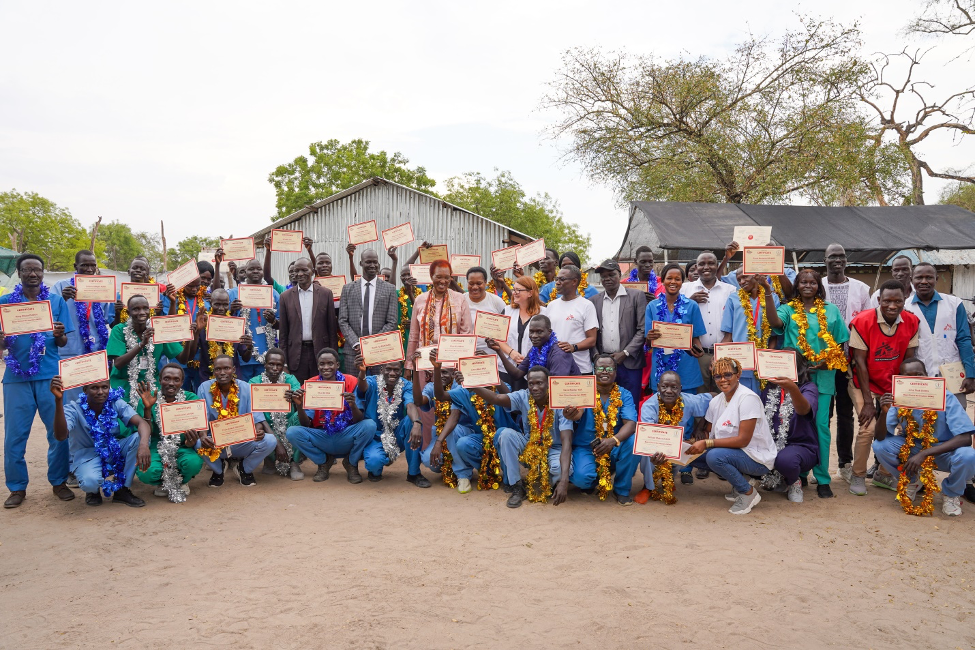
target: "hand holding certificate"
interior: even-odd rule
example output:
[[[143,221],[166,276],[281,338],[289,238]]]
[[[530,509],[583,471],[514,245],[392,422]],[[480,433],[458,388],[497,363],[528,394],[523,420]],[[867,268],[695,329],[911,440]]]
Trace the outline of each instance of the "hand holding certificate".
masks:
[[[477,337],[469,335],[454,335],[442,334],[439,339],[437,350],[437,357],[439,362],[456,362],[462,358],[475,356],[475,351],[477,343]]]
[[[398,247],[415,241],[411,223],[405,223],[395,227],[383,230],[381,234],[383,239],[384,248],[388,249],[392,247]]]
[[[754,342],[744,342],[740,343],[716,343],[714,349],[714,359],[727,358],[731,358],[735,360],[739,363],[742,370],[756,370],[755,352],[756,350]]]
[[[187,285],[200,277],[196,261],[191,259],[168,274],[167,282],[170,284],[178,291]]]
[[[507,340],[511,321],[509,316],[502,315],[489,312],[477,311],[474,326],[474,334],[480,337],[493,339],[504,342]]]
[[[325,288],[329,289],[332,293],[334,299],[339,299],[342,294],[343,288],[346,284],[346,275],[335,275],[333,276],[322,276],[314,278],[316,282]]]
[[[945,410],[946,386],[946,380],[941,377],[903,376],[892,376],[892,383],[893,391],[892,395],[895,406],[903,408],[943,411]]]
[[[154,308],[159,301],[159,285],[148,283],[121,283],[120,300],[124,306],[128,306],[129,299],[135,296],[142,296],[146,298],[151,308]]]
[[[207,430],[208,422],[205,400],[200,400],[173,402],[168,403],[161,400],[158,402],[160,413],[162,435],[177,435],[186,431]]]
[[[544,239],[540,238],[530,243],[520,246],[516,253],[516,264],[522,267],[526,266],[542,259],[545,257],[545,244]]]
[[[743,248],[743,262],[742,273],[750,275],[756,274],[767,275],[782,275],[784,271],[785,248],[773,246],[748,246]]]
[[[650,342],[650,346],[656,348],[661,348],[682,349],[687,350],[692,348],[692,341],[693,325],[689,324],[673,323],[669,323],[661,321],[653,321],[653,325],[652,329],[661,333],[659,337]]]
[[[347,227],[349,244],[357,245],[377,241],[378,237],[377,233],[376,220],[351,225]]]
[[[219,448],[257,439],[257,433],[252,415],[248,413],[234,417],[210,422],[210,427],[214,445]]]
[[[647,423],[638,423],[634,441],[634,453],[643,456],[653,456],[661,452],[668,460],[677,460],[681,457],[684,432],[684,427],[680,426],[663,425]]]
[[[749,246],[767,246],[771,239],[772,227],[768,226],[735,226],[733,232],[733,241],[737,243],[740,247]]]
[[[307,381],[303,386],[304,391],[303,408],[313,410],[343,411],[346,405],[344,396],[345,390],[345,382]]]
[[[253,412],[280,412],[287,413],[291,411],[291,403],[285,399],[285,393],[292,388],[287,384],[249,384],[250,388],[251,406]]]
[[[208,341],[238,343],[244,335],[246,325],[244,317],[236,317],[213,315],[209,315],[207,319],[206,337]]]
[[[552,409],[573,407],[578,409],[595,408],[597,398],[596,379],[595,375],[583,375],[579,376],[549,376],[549,405]]]
[[[190,317],[187,313],[182,315],[152,317],[150,320],[150,326],[153,330],[153,343],[157,344],[189,341],[193,339]]]
[[[240,284],[238,287],[238,292],[237,296],[243,308],[266,309],[274,309],[274,302],[273,287],[269,285],[259,284]]]
[[[419,249],[419,260],[421,264],[428,265],[434,261],[443,260],[448,261],[449,257],[447,245],[433,245],[428,247]]]
[[[247,238],[221,239],[221,245],[224,255],[224,261],[249,261],[255,258],[255,249],[253,237],[245,237]]]
[[[512,268],[516,265],[518,252],[521,246],[512,246],[507,248],[498,250],[492,252],[492,263],[496,268],[508,270]]]
[[[963,383],[966,377],[965,370],[962,363],[958,362],[947,363],[940,366],[940,375],[948,381],[946,385],[948,392],[956,394],[964,392]]]
[[[422,371],[433,371],[434,367],[430,360],[430,355],[432,351],[437,349],[437,346],[428,346],[419,348],[415,351],[419,354],[415,361],[415,370]]]
[[[796,353],[791,350],[778,350],[756,349],[756,376],[761,379],[768,380],[786,378],[794,382],[798,380],[796,368]]]
[[[74,275],[76,293],[74,299],[79,302],[91,302],[114,303],[116,299],[116,280],[115,276],[107,275]]]
[[[89,384],[105,381],[109,380],[107,353],[104,350],[59,360],[59,373],[61,377],[63,391]]]
[[[410,275],[421,285],[429,285],[433,283],[430,275],[430,269],[429,265],[419,264],[409,264]]]
[[[6,336],[52,331],[54,327],[51,309],[49,300],[15,303],[11,303],[0,305],[0,330]]]
[[[464,375],[463,387],[467,388],[495,386],[500,383],[497,364],[498,358],[494,355],[479,356],[462,358],[458,360],[458,370]]]
[[[271,232],[270,250],[274,252],[302,252],[303,248],[302,242],[304,233],[300,230],[295,230],[273,229]]]
[[[402,334],[398,329],[388,332],[365,336],[359,339],[359,349],[366,365],[370,366],[403,361],[404,353]]]

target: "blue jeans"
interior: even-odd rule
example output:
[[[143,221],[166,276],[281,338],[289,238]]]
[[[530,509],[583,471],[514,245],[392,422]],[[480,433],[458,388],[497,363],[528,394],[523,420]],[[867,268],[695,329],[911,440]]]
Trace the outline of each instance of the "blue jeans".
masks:
[[[218,461],[222,458],[236,458],[241,459],[244,472],[251,473],[263,462],[264,458],[273,453],[277,445],[277,437],[267,432],[261,440],[249,441],[223,448],[217,462],[205,457],[204,460],[215,473],[221,473],[222,464]],[[200,448],[199,441],[195,447]]]
[[[27,442],[35,415],[39,415],[46,430],[48,446],[47,460],[48,464],[48,481],[53,486],[65,483],[69,470],[69,448],[67,439],[59,442],[55,439],[53,429],[55,406],[54,398],[50,390],[50,379],[42,380],[3,383],[4,413],[4,467],[6,486],[10,491],[25,490],[28,484],[28,472],[25,458]]]
[[[505,483],[512,486],[521,479],[519,456],[528,442],[528,435],[511,428],[499,428],[495,437],[495,444],[499,457]],[[548,457],[551,484],[555,484],[561,473],[560,459],[561,447],[552,447],[549,452]],[[574,467],[571,456],[571,465],[569,471],[572,476]]]
[[[940,454],[934,457],[935,462],[938,470],[950,473],[948,477],[944,479],[941,485],[941,489],[946,496],[957,497],[963,494],[966,484],[975,477],[975,451],[973,447],[965,446],[947,453]],[[881,441],[875,440],[872,447],[876,457],[882,466],[895,478],[901,475],[897,468],[899,451],[906,441],[905,437],[888,435]],[[917,445],[910,453],[910,457],[921,450],[921,446]]]
[[[408,476],[414,476],[420,474],[421,454],[421,449],[410,449],[409,444],[409,439],[413,423],[410,418],[405,417],[400,422],[395,432],[396,441],[399,449],[404,452],[408,465]],[[381,427],[377,426],[377,433],[364,449],[363,458],[366,469],[374,475],[382,475],[383,468],[391,463],[387,454],[384,450],[380,437]]]
[[[760,477],[771,471],[765,466],[751,459],[743,449],[721,448],[711,448],[689,464],[699,468],[707,468],[727,480],[736,492],[740,494],[746,494],[752,489],[745,475]]]
[[[73,460],[72,470],[78,480],[79,488],[86,493],[99,493],[103,480],[101,459],[95,449],[91,448],[78,453]],[[124,472],[124,487],[130,487],[136,470],[138,448],[140,440],[140,434],[132,434],[118,441],[125,459]]]
[[[351,465],[355,465],[362,459],[364,450],[376,434],[376,423],[368,418],[357,423],[352,424],[342,431],[330,436],[325,430],[308,427],[297,426],[289,427],[286,432],[286,436],[293,446],[318,465],[325,464],[327,455],[345,457]]]
[[[633,438],[612,449],[610,455],[610,470],[614,474],[613,491],[616,495],[626,496],[630,495],[633,478],[637,469],[639,457],[633,454]],[[596,457],[591,448],[587,447],[574,447],[572,451],[572,468],[569,479],[571,483],[584,490],[596,487],[598,478]]]
[[[457,425],[445,439],[448,450],[452,456],[452,470],[458,478],[471,479],[474,468],[480,466],[483,436],[480,431],[476,434],[475,430],[461,425]],[[431,453],[437,438],[432,435],[432,440],[420,455],[420,461],[432,471],[439,472],[441,467],[435,468],[431,466]]]
[[[626,368],[624,364],[617,365],[616,383],[621,387],[631,392],[634,402],[636,406],[640,405],[642,397],[642,380],[643,368],[641,367],[633,370]]]

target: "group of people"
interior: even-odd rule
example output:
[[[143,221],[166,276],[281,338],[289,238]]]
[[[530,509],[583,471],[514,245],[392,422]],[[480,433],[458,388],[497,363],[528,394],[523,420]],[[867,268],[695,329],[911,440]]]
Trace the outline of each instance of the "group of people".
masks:
[[[21,506],[29,483],[24,451],[35,414],[40,416],[48,434],[48,479],[58,499],[72,500],[78,487],[89,505],[101,505],[103,497],[132,506],[145,504],[131,489],[134,477],[174,503],[187,500],[190,481],[208,464],[208,487],[220,488],[230,467],[242,486],[256,486],[255,472],[302,480],[307,459],[316,466],[312,481],[325,482],[339,459],[349,482],[375,481],[401,454],[407,458],[407,481],[420,488],[432,487],[423,467],[456,491],[503,489],[509,508],[529,501],[563,504],[571,487],[620,504],[676,501],[675,486],[715,476],[729,484],[730,513],[747,514],[760,502],[762,489],[800,503],[812,472],[819,498],[832,497],[830,417],[837,416],[837,472],[855,496],[867,494],[867,484],[896,491],[905,511],[927,515],[940,491],[945,515],[961,515],[961,496],[973,502],[974,425],[966,411],[966,394],[974,392],[974,353],[967,314],[959,298],[936,292],[936,267],[900,257],[877,292],[846,274],[846,251],[835,243],[825,251],[825,276],[815,268],[790,269],[780,276],[749,275],[727,268],[739,245],[731,241],[722,260],[707,250],[688,269],[673,263],[658,269],[651,248],[639,247],[628,276],[614,259],[596,266],[603,292],[587,284],[577,254],[549,249],[534,269],[471,268],[460,274],[444,259],[430,263],[430,285],[420,286],[409,270],[427,241],[398,269],[397,249],[389,248],[390,267],[382,267],[376,250],[363,249],[354,275],[355,245],[347,247],[352,278],[338,296],[315,279],[333,276],[333,260],[304,239],[307,254],[290,262],[286,286],[272,278],[272,253],[266,238],[264,258],[236,266],[217,251],[215,263],[198,262],[199,277],[180,289],[161,283],[153,294],[105,304],[77,301],[73,277],[48,288],[41,257],[27,253],[16,260],[20,283],[0,304],[49,300],[54,323],[51,331],[3,338],[6,508]],[[500,381],[495,387],[466,388],[459,368],[440,361],[435,348],[443,335],[473,335],[477,311],[505,315],[511,320],[507,339],[477,338],[476,355],[496,355]],[[220,447],[207,429],[162,435],[160,404],[203,399],[210,423],[251,413],[255,439]],[[963,385],[940,412],[893,408],[893,375],[939,376],[942,365],[956,362],[964,367]],[[715,346],[729,342],[796,351],[797,378],[761,378]],[[681,426],[687,441],[681,461],[634,453],[638,423]],[[595,408],[549,408],[549,378],[593,374],[598,392]],[[110,380],[66,390],[58,371],[59,360],[102,350],[107,354]],[[367,366],[360,350],[360,337],[400,330],[406,361]],[[343,410],[304,409],[308,381],[343,382]],[[252,412],[249,384],[285,384],[289,412]],[[185,315],[191,320],[190,341],[154,344],[153,315]],[[207,340],[209,316],[243,316],[246,332],[236,343]],[[692,327],[691,349],[658,348],[656,322],[686,324]],[[273,308],[253,309],[242,306],[241,285],[272,285]],[[135,258],[129,269],[130,282],[155,284],[147,259]],[[85,249],[74,256],[77,275],[98,274],[97,257]],[[644,486],[632,496],[632,480],[640,467]],[[934,467],[949,474],[939,485],[931,478]]]

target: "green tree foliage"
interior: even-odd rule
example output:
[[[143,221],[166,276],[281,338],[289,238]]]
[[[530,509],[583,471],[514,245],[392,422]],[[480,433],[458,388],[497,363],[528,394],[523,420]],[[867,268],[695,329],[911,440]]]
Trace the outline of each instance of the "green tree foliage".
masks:
[[[940,204],[956,205],[973,212],[975,211],[975,184],[966,182],[956,182],[945,185],[942,189],[939,201]]]
[[[90,234],[68,211],[34,192],[21,193],[12,191],[0,193],[0,242],[15,251],[35,253],[43,258],[48,269],[58,271],[67,271],[73,268],[74,255],[77,250],[88,249],[90,245]],[[95,252],[97,256],[103,252],[101,246],[97,244]]]
[[[343,144],[335,138],[324,142],[310,143],[308,156],[299,156],[291,162],[278,166],[269,176],[268,180],[275,187],[277,215],[273,220],[286,216],[316,201],[376,176],[431,194],[437,181],[427,176],[425,167],[408,168],[409,160],[398,151],[389,156],[385,151],[369,152],[370,141],[358,139]]]
[[[585,261],[589,255],[590,237],[582,234],[575,225],[569,224],[564,220],[557,204],[547,193],[528,198],[522,187],[512,176],[509,171],[497,171],[495,179],[487,179],[481,174],[473,172],[449,179],[446,184],[448,189],[443,198],[447,201],[509,227],[537,238],[544,238],[548,247],[554,248],[560,251],[573,250]]]
[[[181,240],[176,247],[168,249],[168,256],[169,270],[173,270],[190,259],[196,259],[200,251],[206,248],[217,248],[219,244],[219,237],[203,237],[195,235]]]
[[[138,241],[142,249],[142,255],[147,258],[151,271],[155,272],[163,270],[172,270],[176,268],[170,260],[171,265],[169,269],[163,269],[163,253],[160,235],[156,233],[142,232],[135,232],[135,236]]]
[[[96,239],[104,244],[105,252],[99,259],[100,264],[106,268],[119,271],[127,270],[133,258],[144,253],[144,248],[138,237],[127,224],[116,222],[100,224]]]

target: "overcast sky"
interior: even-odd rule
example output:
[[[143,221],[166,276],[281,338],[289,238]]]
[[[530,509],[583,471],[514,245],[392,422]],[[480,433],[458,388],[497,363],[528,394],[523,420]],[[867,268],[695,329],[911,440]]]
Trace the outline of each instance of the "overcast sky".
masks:
[[[680,3],[622,2],[604,6],[580,1],[463,3],[196,2],[159,3],[0,3],[0,190],[35,191],[65,207],[88,228],[98,215],[130,224],[135,230],[154,230],[165,220],[169,245],[190,234],[245,236],[267,224],[275,211],[275,196],[267,175],[277,166],[307,152],[310,141],[369,139],[374,150],[400,151],[439,181],[473,170],[490,176],[495,168],[510,170],[529,193],[548,192],[558,201],[566,217],[593,237],[592,261],[614,254],[624,237],[628,217],[608,188],[591,184],[576,165],[562,163],[560,146],[541,135],[553,118],[536,110],[541,96],[559,66],[561,53],[573,46],[594,46],[662,56],[723,57],[748,34],[778,34],[797,24],[794,12],[805,7],[779,1],[725,2]],[[813,5],[820,16],[862,23],[867,51],[898,51],[905,43],[898,34],[919,3],[906,0],[823,0]],[[968,59],[946,66],[940,50],[932,52],[920,75],[944,90],[974,81],[974,67]],[[942,141],[923,150],[935,164],[972,165],[973,138],[963,147]],[[926,180],[928,203],[937,199],[939,181]]]

